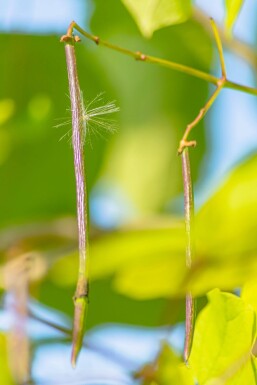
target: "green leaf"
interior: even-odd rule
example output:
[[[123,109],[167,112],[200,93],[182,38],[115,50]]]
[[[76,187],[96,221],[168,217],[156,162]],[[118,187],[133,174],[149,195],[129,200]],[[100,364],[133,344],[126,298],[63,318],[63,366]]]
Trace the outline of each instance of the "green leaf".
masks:
[[[227,258],[231,261],[236,259],[238,255],[242,260],[254,258],[257,254],[257,240],[256,236],[257,228],[257,178],[256,174],[257,162],[257,156],[254,155],[236,167],[230,174],[224,182],[202,208],[197,216],[196,231],[197,229],[197,250],[202,256],[206,253],[212,257],[222,259]]]
[[[226,180],[200,210],[196,217],[196,256],[191,271],[187,273],[184,266],[185,254],[184,227],[182,223],[176,227],[167,224],[171,228],[156,228],[139,231],[124,231],[104,237],[95,244],[92,250],[94,261],[92,265],[93,275],[96,279],[101,275],[112,275],[115,287],[119,292],[140,299],[176,295],[184,295],[186,291],[190,291],[195,295],[200,295],[213,288],[219,287],[225,290],[230,290],[241,285],[257,273],[257,242],[256,238],[257,226],[257,180],[256,176],[257,156],[253,156],[233,170]]]
[[[131,14],[138,26],[142,34],[146,37],[152,37],[153,32],[163,27],[175,24],[184,22],[189,18],[191,11],[191,0],[122,0],[123,3]]]
[[[157,383],[163,385],[194,385],[193,375],[191,369],[184,364],[179,357],[177,357],[168,344],[164,344],[160,354],[158,358],[158,367],[156,375]]]
[[[244,1],[245,0],[225,0],[226,15],[225,19],[225,23],[226,27],[229,32],[231,31],[236,20],[238,16]]]
[[[191,367],[200,385],[229,384],[227,385],[252,384],[256,384],[255,379],[256,373],[254,359],[252,358],[251,351],[256,331],[255,320],[255,315],[253,309],[240,298],[232,294],[220,292],[217,288],[208,294],[209,303],[198,316],[196,324],[193,345],[190,360]]]
[[[143,224],[142,227],[124,228],[114,232],[105,234],[97,238],[90,243],[90,280],[97,280],[112,276],[114,286],[118,292],[129,296],[133,298],[142,299],[165,297],[175,294],[179,291],[178,287],[182,286],[183,278],[185,275],[186,267],[184,259],[185,243],[184,225],[183,221],[173,219],[163,220],[156,218],[154,224]],[[74,284],[76,277],[76,261],[77,255],[71,254],[54,262],[49,272],[49,276],[55,283],[65,285]]]
[[[141,380],[144,385],[151,385],[155,384],[162,385],[194,385],[194,379],[193,381],[192,371],[181,360],[172,350],[168,344],[164,343],[158,355],[157,359],[153,362],[145,365],[141,368],[134,375],[134,377]]]
[[[184,252],[184,226],[183,222],[171,220],[167,222],[166,226],[159,227],[136,229],[126,229],[104,236],[96,242],[91,245],[90,253],[92,257],[91,272],[91,277],[94,279],[103,277],[107,275],[113,275],[115,288],[121,293],[137,298],[153,298],[165,296],[173,292],[177,292],[177,286],[181,281],[185,271]]]
[[[204,289],[219,287],[225,290],[230,290],[243,284],[257,273],[257,265],[256,261],[257,251],[257,241],[256,237],[257,227],[257,179],[256,175],[257,157],[255,154],[236,167],[213,195],[200,210],[196,218],[196,244],[197,256],[190,275],[188,278],[188,285],[195,294],[200,293]]]
[[[242,289],[241,296],[241,297],[244,301],[250,305],[251,305],[257,315],[257,295],[256,297],[257,289],[257,284],[256,279],[254,279],[246,282]]]
[[[155,217],[153,221],[149,221],[112,232],[93,237],[90,244],[90,272],[91,280],[111,279],[114,287],[117,292],[139,300],[164,297],[183,297],[189,290],[195,296],[204,294],[208,291],[216,287],[226,290],[241,286],[248,280],[255,277],[257,273],[257,242],[256,238],[257,226],[257,182],[256,174],[257,156],[255,155],[237,167],[202,208],[196,216],[196,254],[190,272],[185,267],[185,232],[183,220],[168,219]],[[64,286],[73,286],[77,276],[77,252],[56,260],[51,259],[51,267],[48,275],[54,284]]]

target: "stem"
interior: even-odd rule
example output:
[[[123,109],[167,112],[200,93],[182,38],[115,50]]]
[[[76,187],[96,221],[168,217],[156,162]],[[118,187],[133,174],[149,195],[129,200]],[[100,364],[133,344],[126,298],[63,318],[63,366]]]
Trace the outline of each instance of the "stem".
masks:
[[[207,112],[213,104],[220,92],[224,85],[225,79],[224,82],[221,82],[219,87],[216,88],[216,89],[210,98],[205,105],[199,112],[196,118],[190,123],[187,126],[183,136],[180,142],[178,153],[179,154],[183,153],[184,148],[187,147],[195,147],[196,145],[196,140],[188,141],[188,137],[191,131],[201,120],[205,116]]]
[[[257,89],[255,88],[250,87],[246,86],[230,81],[227,78],[224,83],[224,88],[234,89],[235,90],[250,94],[256,96],[257,96]]]
[[[226,69],[225,62],[222,45],[217,26],[213,19],[210,19],[211,24],[213,31],[218,50],[220,61],[222,75],[220,79],[218,80],[216,89],[210,98],[205,105],[199,112],[196,118],[189,124],[187,126],[179,145],[178,154],[182,153],[185,147],[196,147],[196,141],[194,140],[188,141],[188,137],[191,131],[200,121],[206,114],[216,99],[223,87],[224,88],[232,88],[241,91],[247,92],[252,94],[257,95],[257,89],[249,87],[243,86],[239,84],[227,80],[226,75]]]
[[[220,60],[222,76],[224,78],[226,78],[226,69],[225,62],[224,58],[222,45],[218,30],[215,22],[211,17],[210,21],[212,28],[214,36],[217,46]]]
[[[87,201],[85,181],[84,161],[82,113],[81,100],[81,93],[79,85],[77,70],[74,42],[70,36],[66,35],[61,41],[66,41],[65,48],[69,85],[72,116],[72,140],[74,155],[74,163],[76,183],[77,205],[77,219],[78,227],[79,249],[79,267],[76,291],[74,297],[74,304],[75,308],[73,329],[72,348],[71,361],[74,368],[82,344],[85,316],[88,305],[88,294],[87,251],[88,247],[87,232]]]
[[[168,68],[193,76],[213,84],[218,87],[220,82],[219,78],[212,75],[185,65],[180,64],[175,62],[159,58],[144,54],[138,51],[135,52],[111,43],[107,41],[101,39],[97,36],[91,34],[87,32],[83,29],[74,21],[72,21],[68,29],[68,34],[63,37],[61,41],[67,41],[67,35],[70,40],[73,29],[75,29],[88,39],[94,42],[98,45],[101,45],[113,50],[121,53],[131,57],[139,61],[141,61],[159,65]],[[224,83],[224,88],[229,88],[233,89],[257,96],[257,89],[250,87],[242,85],[227,80]],[[79,42],[79,37],[75,35],[74,39]]]
[[[156,64],[190,75],[206,81],[216,85],[219,79],[217,77],[191,67],[167,60],[158,58],[153,56],[146,55],[138,51],[135,52],[110,43],[107,41],[101,39],[97,36],[95,36],[87,32],[83,29],[76,23],[72,22],[70,25],[69,29],[75,28],[79,32],[85,37],[96,43],[97,45],[101,45],[113,50],[132,57],[137,60],[150,63]]]
[[[194,207],[193,190],[190,166],[189,151],[186,147],[182,154],[182,171],[183,175],[184,197],[185,226],[186,234],[186,265],[189,270],[192,264],[192,260],[194,257]],[[194,331],[195,317],[195,301],[192,296],[191,293],[187,293],[186,298],[186,328],[184,350],[184,359],[187,364],[190,355],[193,338]]]

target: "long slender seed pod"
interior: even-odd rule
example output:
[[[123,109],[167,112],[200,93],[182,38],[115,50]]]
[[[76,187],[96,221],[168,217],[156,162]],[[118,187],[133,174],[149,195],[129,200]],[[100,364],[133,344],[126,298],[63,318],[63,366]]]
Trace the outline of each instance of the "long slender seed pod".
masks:
[[[78,77],[74,44],[75,39],[67,35],[65,39],[60,39],[65,42],[65,50],[68,74],[70,98],[71,102],[72,122],[72,141],[74,156],[74,164],[76,183],[77,207],[78,239],[79,237],[79,270],[76,291],[74,297],[74,304],[75,308],[73,328],[71,362],[73,367],[75,367],[77,358],[81,348],[83,339],[85,318],[88,306],[88,265],[87,261],[88,251],[88,242],[87,235],[88,231],[87,224],[87,206],[86,183],[84,167],[84,150],[83,115],[81,99],[81,94]]]
[[[188,148],[185,148],[182,153],[182,171],[183,175],[184,195],[185,228],[186,232],[186,265],[189,270],[192,264],[192,260],[194,256],[194,206],[193,189],[191,175],[190,165],[189,152]],[[195,317],[195,300],[192,296],[191,293],[187,293],[186,298],[186,328],[184,350],[184,359],[187,364],[190,355],[193,338],[194,331]]]

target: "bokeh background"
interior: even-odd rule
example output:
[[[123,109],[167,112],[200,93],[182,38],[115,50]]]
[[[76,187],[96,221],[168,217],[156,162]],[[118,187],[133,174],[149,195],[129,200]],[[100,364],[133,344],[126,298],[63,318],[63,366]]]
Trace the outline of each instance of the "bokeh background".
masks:
[[[183,260],[182,221],[183,210],[181,162],[177,154],[178,143],[188,122],[192,121],[211,93],[213,87],[202,81],[167,69],[134,60],[83,39],[76,49],[80,83],[86,103],[104,91],[104,100],[115,100],[121,111],[114,115],[118,129],[114,134],[91,132],[85,146],[87,185],[89,196],[92,249],[92,256],[97,262],[92,267],[92,278],[86,340],[92,348],[83,350],[75,373],[69,366],[70,347],[62,334],[38,321],[30,319],[29,324],[33,359],[32,376],[37,384],[132,383],[130,373],[154,357],[162,339],[168,338],[175,350],[181,353],[184,330],[184,296],[166,296],[166,286],[156,293],[155,282],[148,283],[149,289],[128,293],[133,283],[113,283],[110,264],[133,256],[134,261],[142,248],[157,250],[166,255],[170,240],[170,226],[175,228],[172,238],[172,247]],[[151,39],[144,38],[121,1],[113,0],[54,0],[36,1],[0,0],[0,42],[1,50],[0,73],[0,202],[1,258],[6,262],[17,256],[30,255],[33,267],[30,288],[30,308],[34,314],[70,328],[73,311],[72,297],[76,279],[76,206],[72,148],[67,136],[60,140],[70,129],[70,106],[64,48],[59,39],[73,19],[87,30],[109,41],[130,49],[169,59],[214,74],[220,74],[217,52],[212,37],[206,27],[207,17],[212,16],[222,25],[224,17],[223,1],[195,1],[195,6],[206,14],[204,23],[193,17],[185,23],[157,30]],[[235,164],[257,148],[256,97],[229,90],[224,90],[208,115],[193,131],[192,137],[197,140],[197,147],[191,154],[191,160],[197,210],[207,201]],[[235,26],[235,36],[252,45],[256,44],[256,23],[257,5],[254,0],[247,0]],[[254,87],[255,82],[253,68],[244,60],[226,50],[225,55],[229,79]],[[8,310],[16,292],[11,281],[9,296],[2,295],[0,327],[5,332],[13,323],[13,312]],[[158,270],[156,266],[157,281],[162,279],[165,268]],[[117,237],[120,228],[129,229],[129,236],[126,231]],[[147,270],[148,259],[144,258],[142,263]],[[199,308],[206,302],[203,297],[199,302]],[[104,265],[104,258],[114,262]],[[1,288],[3,294],[7,284],[3,283]],[[163,231],[158,235],[159,225]]]

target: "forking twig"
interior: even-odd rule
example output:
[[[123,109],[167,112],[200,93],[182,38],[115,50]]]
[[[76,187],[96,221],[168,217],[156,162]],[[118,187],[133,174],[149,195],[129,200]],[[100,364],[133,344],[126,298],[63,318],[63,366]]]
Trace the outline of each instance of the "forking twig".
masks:
[[[210,19],[211,24],[213,31],[218,50],[221,68],[221,77],[217,83],[217,87],[216,89],[202,109],[199,112],[196,118],[190,123],[187,126],[183,136],[180,142],[178,150],[178,154],[181,154],[186,147],[196,147],[196,141],[194,140],[188,141],[188,137],[191,131],[201,120],[206,114],[211,107],[218,96],[221,90],[226,86],[227,78],[225,62],[223,52],[221,40],[218,31],[217,27],[213,19]]]

